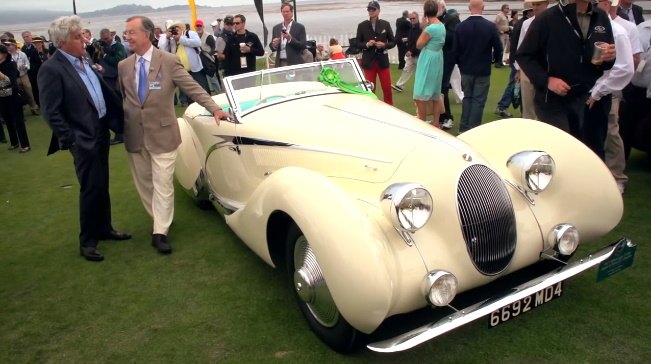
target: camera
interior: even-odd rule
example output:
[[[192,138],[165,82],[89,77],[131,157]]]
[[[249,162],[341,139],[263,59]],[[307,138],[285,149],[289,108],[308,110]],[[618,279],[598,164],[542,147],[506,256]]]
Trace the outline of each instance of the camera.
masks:
[[[178,32],[178,27],[174,27],[170,28],[170,31],[172,35],[176,35],[180,34]]]
[[[216,20],[217,22],[221,22],[222,20],[222,18],[217,18]]]
[[[283,26],[281,32],[282,30],[282,33],[286,34],[287,32],[287,28]]]

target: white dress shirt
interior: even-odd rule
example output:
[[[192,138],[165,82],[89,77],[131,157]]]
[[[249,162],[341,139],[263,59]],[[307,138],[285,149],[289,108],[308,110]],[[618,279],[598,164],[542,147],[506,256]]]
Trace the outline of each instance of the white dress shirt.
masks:
[[[627,32],[623,27],[611,20],[611,22],[617,55],[615,62],[612,68],[604,72],[602,76],[598,78],[591,92],[592,99],[599,100],[604,96],[621,91],[625,86],[629,84],[633,76],[634,69],[633,58],[633,54],[630,41]]]
[[[535,18],[535,16],[532,16],[524,21],[522,25],[521,30],[518,41],[516,51],[520,47],[531,24]],[[514,62],[514,67],[516,70],[520,70],[520,68],[517,62],[518,61]]]
[[[626,31],[630,41],[633,54],[642,53],[642,48],[639,37],[639,33],[637,28],[634,23],[632,23],[618,16],[612,20],[616,23],[622,26]]]

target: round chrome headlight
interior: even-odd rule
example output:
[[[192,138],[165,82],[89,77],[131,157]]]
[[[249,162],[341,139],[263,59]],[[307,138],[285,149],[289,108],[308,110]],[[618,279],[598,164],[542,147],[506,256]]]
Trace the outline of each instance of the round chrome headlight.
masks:
[[[398,229],[407,231],[414,232],[423,227],[427,222],[431,216],[433,207],[433,200],[429,192],[422,185],[411,183],[400,183],[389,186],[382,194],[382,203],[384,215],[389,217],[394,227]]]
[[[545,152],[539,151],[525,151],[513,155],[507,162],[507,166],[511,171],[530,192],[537,193],[544,191],[551,184],[555,170],[555,163],[552,157]]]
[[[561,254],[567,256],[571,255],[578,247],[580,241],[579,236],[578,230],[573,225],[567,224],[560,224],[555,226],[552,230],[549,235],[549,242],[553,244],[555,250]]]
[[[436,270],[428,273],[424,278],[421,289],[422,293],[430,304],[441,307],[446,306],[453,300],[456,295],[458,284],[456,277],[452,273],[441,270]]]

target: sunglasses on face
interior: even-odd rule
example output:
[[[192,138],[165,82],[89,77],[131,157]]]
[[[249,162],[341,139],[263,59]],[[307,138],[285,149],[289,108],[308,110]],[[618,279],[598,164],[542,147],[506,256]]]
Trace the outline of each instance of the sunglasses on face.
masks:
[[[195,27],[200,28],[204,27],[202,26],[204,25],[195,25]]]
[[[368,13],[369,12],[375,11],[378,9],[374,8],[367,8]]]
[[[242,22],[233,22],[234,25],[238,25],[242,24]]]

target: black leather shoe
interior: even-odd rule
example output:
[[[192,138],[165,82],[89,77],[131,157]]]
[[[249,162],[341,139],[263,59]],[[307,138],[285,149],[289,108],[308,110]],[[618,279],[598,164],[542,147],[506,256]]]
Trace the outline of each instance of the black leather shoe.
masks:
[[[127,240],[131,239],[132,235],[128,233],[116,231],[114,230],[110,230],[109,232],[102,236],[101,236],[99,240]]]
[[[86,260],[95,262],[99,262],[104,260],[104,256],[94,247],[80,247],[80,255],[86,259]]]
[[[153,234],[152,237],[152,246],[156,248],[159,253],[164,254],[169,254],[173,251],[172,250],[171,246],[168,244],[166,235],[160,234]]]

